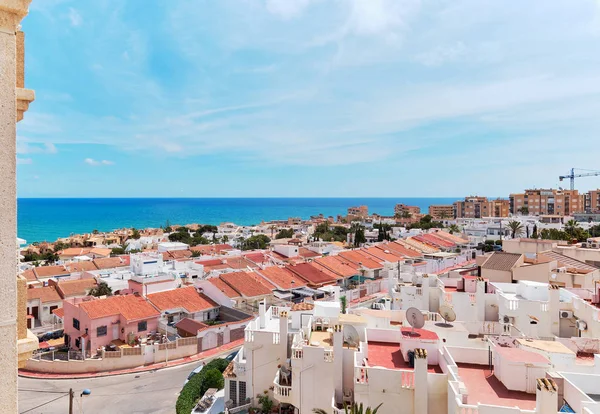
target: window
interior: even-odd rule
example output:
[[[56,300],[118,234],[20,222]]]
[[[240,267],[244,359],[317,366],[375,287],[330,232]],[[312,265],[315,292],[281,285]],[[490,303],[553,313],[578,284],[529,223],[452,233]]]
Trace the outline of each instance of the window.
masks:
[[[147,330],[147,321],[140,321],[142,322],[138,322],[138,332],[142,332]]]
[[[244,404],[246,399],[246,382],[242,381],[240,381],[239,384],[239,402],[240,404]]]
[[[97,328],[97,336],[99,337],[108,335],[107,334],[107,326],[100,326],[98,327]]]
[[[78,319],[73,318],[73,328],[77,329],[78,331],[80,328],[80,323]]]
[[[236,406],[238,404],[237,395],[237,381],[230,381],[229,388],[229,399],[231,399]]]

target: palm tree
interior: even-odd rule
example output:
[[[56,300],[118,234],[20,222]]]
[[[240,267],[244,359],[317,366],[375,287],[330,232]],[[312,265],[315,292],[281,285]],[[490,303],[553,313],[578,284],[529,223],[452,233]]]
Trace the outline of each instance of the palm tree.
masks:
[[[449,232],[452,234],[456,233],[460,233],[460,229],[457,224],[453,224],[449,226]]]
[[[345,414],[376,414],[379,408],[381,407],[382,403],[373,409],[370,407],[366,407],[366,410],[363,411],[363,404],[362,403],[358,404],[348,404],[344,405]],[[312,410],[314,414],[328,414],[328,412],[322,409],[316,408]]]
[[[572,236],[574,235],[576,230],[579,226],[579,225],[576,221],[572,220],[569,220],[565,225],[565,232]]]
[[[522,235],[523,231],[523,225],[519,222],[515,220],[513,220],[508,223],[508,226],[511,230],[513,239]]]

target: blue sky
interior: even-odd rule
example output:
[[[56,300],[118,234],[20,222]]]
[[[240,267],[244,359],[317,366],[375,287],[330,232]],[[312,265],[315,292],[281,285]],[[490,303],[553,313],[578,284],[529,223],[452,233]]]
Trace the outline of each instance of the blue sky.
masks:
[[[574,167],[600,170],[600,0],[532,0],[525,5],[519,0],[342,0],[96,1],[34,0],[22,27],[26,34],[26,85],[36,91],[36,99],[18,127],[18,183],[20,197],[71,197],[348,196],[415,196],[506,195],[526,187],[559,186],[557,176]],[[580,190],[600,187],[599,177],[580,179]]]

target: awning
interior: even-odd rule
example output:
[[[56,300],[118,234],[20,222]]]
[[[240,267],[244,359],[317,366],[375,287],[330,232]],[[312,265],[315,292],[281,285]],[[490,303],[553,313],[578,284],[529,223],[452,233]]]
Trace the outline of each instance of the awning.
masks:
[[[286,292],[275,290],[274,289],[273,294],[274,296],[280,299],[289,299],[293,298],[293,294],[289,292]]]
[[[311,297],[316,295],[319,296],[323,296],[324,292],[313,289],[306,287],[302,287],[304,288],[294,289],[292,291],[293,293],[299,295],[307,297]]]

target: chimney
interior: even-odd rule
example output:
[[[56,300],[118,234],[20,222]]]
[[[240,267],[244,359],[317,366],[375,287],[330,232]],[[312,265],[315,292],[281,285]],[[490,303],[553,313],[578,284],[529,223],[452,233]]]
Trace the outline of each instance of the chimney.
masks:
[[[287,349],[288,326],[288,312],[286,311],[281,311],[279,314],[279,323],[280,343]]]
[[[548,284],[548,298],[549,302],[548,304],[550,316],[550,330],[553,335],[559,336],[560,330],[560,322],[559,318],[560,308],[560,289],[558,285],[552,284]]]
[[[543,378],[537,378],[536,395],[536,412],[543,413],[556,413],[558,410],[558,387],[553,379]]]
[[[415,348],[414,353],[414,413],[428,413],[428,382],[427,378],[428,374],[427,353],[427,350],[419,348]]]
[[[334,377],[335,403],[343,401],[343,327],[340,323],[333,326],[333,351]]]
[[[262,299],[259,304],[259,328],[261,329],[265,328],[266,324],[266,304],[265,299]]]
[[[486,283],[484,279],[479,276],[476,280],[476,294],[475,299],[476,299],[477,321],[485,321],[485,291]]]

